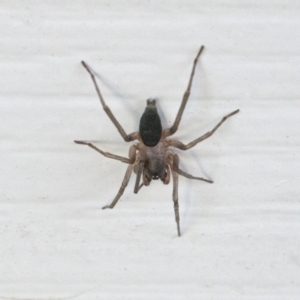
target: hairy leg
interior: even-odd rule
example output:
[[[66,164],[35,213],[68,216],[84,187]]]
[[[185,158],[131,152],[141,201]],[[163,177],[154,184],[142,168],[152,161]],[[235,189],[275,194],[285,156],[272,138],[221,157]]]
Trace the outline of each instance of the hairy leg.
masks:
[[[197,177],[193,176],[188,173],[185,172],[179,168],[176,170],[178,174],[185,177],[189,179],[192,179],[204,181],[209,183],[213,183],[213,181],[211,180],[199,177]]]
[[[100,153],[106,157],[120,161],[128,164],[132,164],[132,160],[124,157],[120,156],[107,152],[105,152],[95,146],[91,143],[82,141],[77,141],[76,139],[75,143],[89,146],[90,147]]]
[[[132,166],[134,165],[129,165],[126,172],[121,186],[116,196],[110,205],[105,205],[107,206],[102,207],[102,209],[110,208],[110,209],[114,208],[114,207],[122,195],[126,187],[127,186],[134,167]]]
[[[139,138],[139,133],[137,132],[132,133],[128,135],[126,133],[122,126],[120,124],[115,117],[108,106],[106,104],[98,86],[94,75],[92,71],[87,64],[83,61],[82,60],[82,65],[83,65],[90,75],[94,84],[102,106],[104,110],[119,132],[125,141],[127,142],[135,140]]]
[[[139,190],[142,186],[140,186],[140,181],[144,166],[144,162],[140,161],[137,166],[137,174],[136,181],[135,185],[134,192],[135,193],[137,194]]]
[[[204,48],[202,45],[195,59],[194,60],[193,66],[189,81],[187,88],[187,89],[184,94],[181,105],[178,112],[175,120],[173,125],[169,128],[164,130],[163,134],[165,137],[169,136],[173,134],[177,131],[183,113],[186,105],[189,98],[191,88],[195,71],[196,66],[198,61],[198,59]]]
[[[179,209],[178,190],[178,173],[174,170],[178,169],[178,161],[177,159],[173,159],[173,163],[170,165],[173,178],[173,195],[172,193],[174,205],[175,219],[177,226],[177,230],[179,238],[181,234],[180,231],[180,222]],[[177,155],[175,153],[175,155],[173,157]]]
[[[182,150],[187,150],[193,147],[197,144],[208,138],[213,135],[214,132],[230,117],[234,115],[240,111],[238,110],[235,111],[223,117],[221,121],[210,131],[203,135],[202,136],[186,145],[181,142],[177,140],[169,140],[169,146],[172,146],[178,148]]]

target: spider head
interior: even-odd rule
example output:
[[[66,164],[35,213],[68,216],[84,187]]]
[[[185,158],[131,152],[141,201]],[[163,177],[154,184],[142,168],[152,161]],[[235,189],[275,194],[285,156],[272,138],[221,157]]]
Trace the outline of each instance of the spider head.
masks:
[[[169,170],[168,166],[161,165],[160,163],[158,164],[152,164],[146,163],[144,168],[143,171],[143,181],[145,186],[149,185],[152,180],[156,180],[160,179],[164,184],[168,184],[170,179],[169,174]]]
[[[142,140],[144,144],[145,145],[149,147],[153,147],[157,145],[160,140],[162,133],[162,127],[160,118],[157,111],[156,104],[156,100],[154,99],[148,99],[146,108],[140,120],[139,131]]]
[[[143,177],[143,181],[145,186],[148,186],[152,180],[156,180],[161,179],[161,174],[150,172],[152,171],[147,168],[144,168]]]

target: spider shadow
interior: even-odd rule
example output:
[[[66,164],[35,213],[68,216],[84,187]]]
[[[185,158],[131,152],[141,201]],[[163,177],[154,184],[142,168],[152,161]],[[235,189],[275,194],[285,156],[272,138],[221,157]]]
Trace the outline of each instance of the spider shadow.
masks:
[[[193,84],[190,98],[185,109],[185,113],[187,113],[189,106],[189,102],[192,102],[195,106],[195,101],[199,101],[203,104],[205,100],[211,98],[209,84],[203,64],[199,64],[196,71]],[[206,185],[210,183],[202,182],[197,181],[199,180],[192,180],[185,178],[184,180],[188,183],[185,187],[183,194],[183,201],[185,201],[185,208],[182,212],[182,232],[183,234],[186,228],[190,228],[191,216],[191,212],[193,212],[193,206],[193,201],[201,199],[203,204],[206,200],[201,197],[197,197],[196,199],[192,197],[192,190],[189,185],[189,182],[193,182],[193,186],[199,184],[201,185],[204,184]],[[180,161],[180,168],[187,172],[191,172],[192,175],[197,176],[203,177],[207,179],[213,180],[206,170],[202,162],[202,158],[199,150],[197,152],[197,147],[199,149],[199,145],[196,145],[195,148],[186,151],[186,155],[188,155],[191,159],[191,161],[196,163],[198,172],[194,175],[194,171],[190,171],[187,165],[184,161],[184,157]],[[178,139],[184,142],[189,142],[196,138],[200,136],[199,131],[197,128],[201,129],[202,134],[206,133],[206,129],[210,130],[210,124],[203,124],[204,126],[197,127],[199,123],[192,119],[194,118],[189,118],[185,126],[187,128],[191,128],[191,130],[183,130],[183,133],[178,134]],[[182,152],[177,150],[176,153],[181,157]],[[197,99],[192,95],[197,95]],[[179,126],[179,132],[181,127],[183,126]],[[177,140],[177,136],[173,138]],[[195,128],[195,122],[197,125]],[[185,115],[182,116],[185,118]]]
[[[135,103],[139,101],[133,102],[131,103],[119,89],[117,89],[116,85],[110,80],[104,76],[95,71],[91,66],[87,64],[88,66],[92,71],[95,77],[97,77],[101,82],[112,94],[116,98],[122,100],[120,101],[125,107],[126,111],[129,111],[133,116],[134,120],[139,120],[135,122],[135,128],[138,128],[138,124],[140,117],[142,113],[132,104],[137,104]],[[110,106],[108,102],[107,104],[109,106]],[[105,94],[103,97],[104,97],[105,100]]]
[[[201,200],[203,204],[205,200],[201,197],[196,197],[192,196],[192,189],[190,185],[193,187],[200,185],[206,185],[211,184],[202,181],[184,178],[185,186],[183,191],[179,183],[179,189],[181,189],[181,194],[183,194],[182,199],[184,202],[185,207],[182,213],[182,231],[184,234],[185,228],[190,228],[191,215],[194,210],[192,209],[197,205],[196,201]],[[213,180],[208,174],[205,169],[201,160],[202,160],[199,154],[195,151],[189,153],[190,157],[191,157],[191,161],[196,162],[198,168],[195,169],[200,170],[196,173],[190,171],[188,167],[186,163],[184,163],[184,158],[180,162],[180,168],[188,173],[191,172],[192,175],[206,178],[207,179]],[[179,175],[181,179],[184,177]],[[184,180],[179,180],[182,182]],[[194,218],[192,218],[194,223]],[[201,189],[201,187],[198,188]]]

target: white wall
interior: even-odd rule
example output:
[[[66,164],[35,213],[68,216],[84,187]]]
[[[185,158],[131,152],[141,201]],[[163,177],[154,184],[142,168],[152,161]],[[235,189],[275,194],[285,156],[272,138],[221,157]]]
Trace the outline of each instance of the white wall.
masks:
[[[0,36],[0,124],[1,128],[0,159],[0,299],[54,299],[66,297],[86,299],[300,299],[300,241],[299,160],[300,35],[299,1],[162,1],[45,1],[1,1]],[[195,175],[213,178],[213,185],[181,178],[179,188],[182,236],[177,238],[172,199],[172,185],[165,186],[156,181],[137,195],[133,194],[134,178],[130,183],[122,198],[113,210],[104,211],[100,208],[112,201],[120,186],[126,169],[126,164],[107,159],[88,147],[74,144],[73,139],[92,140],[103,150],[126,156],[130,145],[124,142],[101,108],[90,77],[79,62],[85,59],[99,75],[99,84],[106,101],[128,133],[136,130],[147,99],[157,96],[165,125],[170,126],[174,119],[189,77],[194,58],[201,44],[206,46],[197,68],[192,93],[176,137],[186,143],[209,131],[224,115],[238,108],[242,111],[224,123],[214,136],[185,153],[179,152],[183,169]]]

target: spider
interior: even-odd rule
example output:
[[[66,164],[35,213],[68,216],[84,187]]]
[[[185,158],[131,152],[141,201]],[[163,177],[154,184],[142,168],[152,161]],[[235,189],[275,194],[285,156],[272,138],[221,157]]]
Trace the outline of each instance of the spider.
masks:
[[[160,179],[164,184],[169,184],[172,173],[173,181],[173,197],[175,217],[178,236],[180,236],[180,223],[178,197],[178,174],[189,179],[194,179],[210,183],[214,181],[207,179],[193,176],[185,172],[179,168],[179,159],[178,155],[174,153],[170,147],[174,147],[183,150],[188,150],[209,137],[230,117],[238,113],[239,109],[234,111],[223,117],[221,121],[210,131],[198,138],[187,144],[183,144],[181,141],[167,138],[176,132],[180,123],[184,110],[188,100],[198,59],[205,46],[201,46],[199,52],[194,60],[191,75],[179,109],[173,125],[170,128],[162,129],[161,121],[156,108],[156,100],[152,99],[148,99],[146,108],[140,120],[139,131],[127,134],[106,104],[98,86],[93,72],[83,60],[82,64],[90,75],[100,100],[102,107],[121,135],[125,142],[138,141],[138,143],[130,146],[129,151],[129,158],[120,156],[107,152],[101,150],[91,143],[88,142],[75,140],[75,143],[89,146],[106,157],[120,161],[128,165],[122,184],[117,194],[114,199],[110,204],[103,207],[103,209],[109,208],[113,209],[122,195],[130,179],[132,172],[136,173],[136,179],[134,189],[134,193],[138,193],[142,186],[149,186],[152,180],[156,180]],[[140,182],[142,177],[142,184]]]

